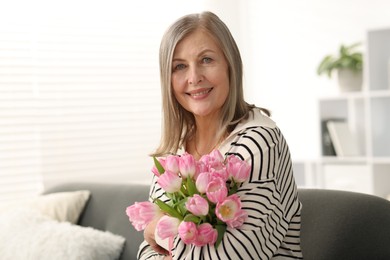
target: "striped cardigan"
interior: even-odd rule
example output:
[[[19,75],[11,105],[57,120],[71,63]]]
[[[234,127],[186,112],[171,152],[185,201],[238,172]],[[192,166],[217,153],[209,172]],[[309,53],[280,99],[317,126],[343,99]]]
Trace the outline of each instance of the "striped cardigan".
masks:
[[[172,255],[174,259],[187,260],[210,259],[234,259],[302,259],[300,244],[301,204],[298,199],[297,188],[293,176],[292,165],[288,146],[280,130],[271,119],[254,110],[253,115],[247,120],[241,122],[223,143],[218,148],[222,154],[228,155],[233,154],[251,164],[251,172],[249,180],[240,186],[238,193],[242,201],[242,206],[247,212],[249,216],[244,224],[238,229],[227,228],[222,242],[217,249],[213,246],[196,247],[184,244],[178,236],[174,239]],[[163,259],[163,256],[155,253],[144,240],[140,247],[138,254],[139,259]],[[163,191],[154,180],[151,189],[151,197],[166,200]]]

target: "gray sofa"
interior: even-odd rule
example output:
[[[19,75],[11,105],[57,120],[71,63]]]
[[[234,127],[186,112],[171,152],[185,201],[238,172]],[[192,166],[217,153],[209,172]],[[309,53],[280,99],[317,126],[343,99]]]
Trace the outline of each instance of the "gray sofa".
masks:
[[[341,191],[310,189],[299,189],[300,198],[303,204],[301,240],[304,259],[309,260],[344,260],[373,259],[377,260],[384,259],[390,259],[390,202],[381,198],[364,194]],[[64,191],[72,191],[86,189],[91,191],[91,196],[79,220],[79,225],[92,227],[101,230],[106,230],[125,237],[126,241],[120,260],[129,260],[136,259],[138,247],[143,238],[143,233],[137,231],[131,226],[125,213],[126,207],[137,201],[147,201],[149,187],[145,185],[82,183],[65,183],[46,190],[45,193],[50,193]]]

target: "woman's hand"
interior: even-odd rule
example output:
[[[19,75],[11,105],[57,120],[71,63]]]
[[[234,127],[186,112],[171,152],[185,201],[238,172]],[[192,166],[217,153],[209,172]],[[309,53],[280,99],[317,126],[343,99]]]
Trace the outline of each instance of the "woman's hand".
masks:
[[[171,259],[171,258],[168,251],[156,243],[155,236],[155,232],[156,226],[160,218],[157,218],[148,224],[144,230],[144,238],[146,242],[150,245],[153,250],[160,254],[168,255],[163,259],[166,260]]]

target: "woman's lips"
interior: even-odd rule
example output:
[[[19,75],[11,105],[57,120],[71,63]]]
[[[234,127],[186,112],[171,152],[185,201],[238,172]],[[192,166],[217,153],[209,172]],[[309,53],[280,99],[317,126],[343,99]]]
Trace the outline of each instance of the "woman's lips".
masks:
[[[194,98],[199,98],[203,97],[209,93],[214,89],[212,88],[208,88],[210,89],[206,89],[195,91],[193,91],[187,94]]]

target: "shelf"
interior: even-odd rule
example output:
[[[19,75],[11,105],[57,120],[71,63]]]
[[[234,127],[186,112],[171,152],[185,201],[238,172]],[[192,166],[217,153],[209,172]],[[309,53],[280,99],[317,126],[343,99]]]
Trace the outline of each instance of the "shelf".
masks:
[[[363,99],[367,98],[386,97],[390,97],[390,89],[382,89],[378,90],[373,90],[369,92],[362,91],[356,92],[345,92],[341,93],[338,95],[332,95],[324,96],[320,98],[320,101],[324,102],[329,101],[345,100]]]
[[[368,96],[371,98],[384,97],[390,97],[390,90],[374,90],[369,93],[368,92]]]
[[[390,164],[390,157],[349,157],[329,156],[325,156],[321,157],[320,162],[322,164],[343,164],[356,163],[361,164],[365,163],[374,164]]]
[[[390,137],[390,29],[367,32],[367,52],[364,70],[366,81],[363,91],[353,92],[341,92],[337,95],[326,96],[319,99],[319,118],[322,153],[317,165],[310,167],[304,164],[296,168],[302,171],[316,170],[317,174],[310,172],[311,180],[309,181],[301,176],[302,182],[312,186],[319,185],[324,188],[348,190],[372,194],[383,197],[389,196],[390,191]],[[337,151],[341,154],[349,149],[339,149],[343,143],[348,143],[342,148],[355,147],[354,152],[349,154],[357,154],[354,156],[336,156]],[[328,121],[336,121],[331,126]],[[347,124],[337,124],[340,120]],[[348,139],[352,142],[341,142]]]
[[[390,157],[374,157],[376,158],[371,158],[373,164],[378,164],[376,165],[385,164],[389,164],[390,166]],[[389,173],[390,175],[390,172]]]
[[[358,91],[354,92],[341,92],[337,95],[332,95],[324,96],[319,99],[322,101],[331,101],[338,100],[357,99],[362,99],[366,97],[366,95],[364,91]]]
[[[354,157],[356,156],[350,157],[331,156],[323,156],[320,161],[323,164],[340,164],[359,163],[367,163],[371,160],[369,158],[365,157]]]

